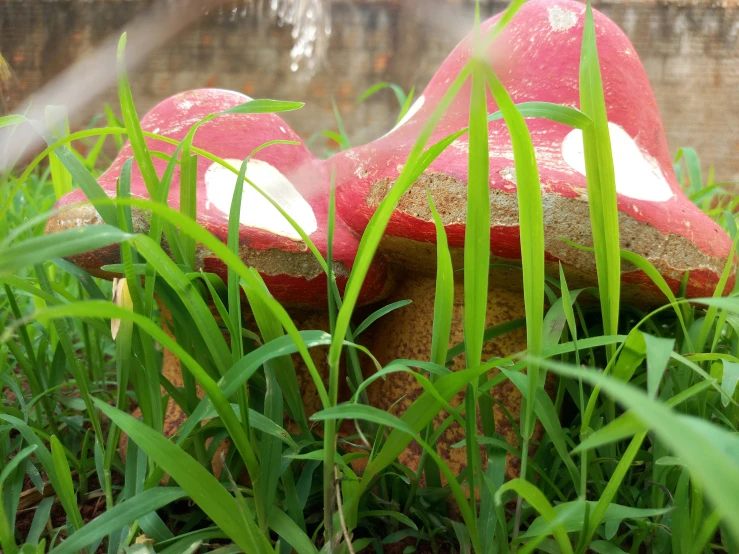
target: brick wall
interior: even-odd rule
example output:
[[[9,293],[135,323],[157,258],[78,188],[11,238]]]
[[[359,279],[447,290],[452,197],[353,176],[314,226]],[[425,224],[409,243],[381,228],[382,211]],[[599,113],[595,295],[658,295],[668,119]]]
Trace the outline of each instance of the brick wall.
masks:
[[[474,0],[332,0],[333,31],[326,62],[311,80],[290,71],[291,30],[257,15],[253,5],[243,0],[230,0],[220,14],[215,10],[157,50],[131,72],[132,88],[141,114],[165,96],[193,87],[215,86],[242,91],[253,96],[307,101],[305,109],[285,117],[306,139],[318,130],[334,127],[330,98],[335,98],[351,138],[357,142],[369,141],[391,127],[398,109],[393,95],[387,90],[358,107],[354,101],[361,92],[378,81],[393,81],[406,88],[422,88],[448,53],[469,28]],[[615,20],[629,34],[650,76],[664,119],[671,148],[694,145],[704,161],[715,165],[717,179],[739,181],[739,7],[735,0],[712,2],[599,0],[594,5]],[[4,83],[2,110],[7,110],[95,46],[99,41],[151,6],[153,0],[0,0],[0,50],[13,71],[13,77]],[[496,0],[483,2],[486,16],[501,10],[506,3]],[[100,100],[116,103],[114,89],[103,95]],[[87,118],[99,108],[97,104],[90,106]],[[168,0],[171,9],[176,9],[176,1]]]

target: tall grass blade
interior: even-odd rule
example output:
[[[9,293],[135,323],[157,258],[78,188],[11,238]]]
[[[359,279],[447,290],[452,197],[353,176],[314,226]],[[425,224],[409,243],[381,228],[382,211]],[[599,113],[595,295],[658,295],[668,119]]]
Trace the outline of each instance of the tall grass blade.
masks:
[[[473,56],[471,63],[471,92],[469,108],[469,140],[466,220],[464,250],[464,298],[463,325],[465,341],[465,359],[468,367],[477,367],[481,361],[484,333],[486,320],[489,276],[490,240],[489,146],[488,142],[487,101],[484,67],[486,63],[484,47],[482,43],[479,2],[476,2]],[[477,442],[477,415],[478,405],[484,436],[492,436],[495,432],[495,424],[492,399],[488,391],[478,396],[478,383],[473,382],[468,387],[465,405],[465,415],[467,442],[466,454],[471,507],[475,510],[475,490],[483,491],[482,457]]]
[[[72,177],[61,162],[56,154],[52,153],[49,157],[52,181],[56,198],[59,199],[72,190]],[[58,126],[52,128],[52,132],[58,137],[63,137],[69,135],[69,126],[66,108],[59,106],[47,106],[46,113],[47,123],[55,121],[59,122]]]
[[[150,197],[155,199],[159,183],[159,178],[154,167],[149,149],[145,140],[135,107],[128,79],[125,58],[127,34],[123,33],[118,43],[117,58],[118,90],[122,116],[135,159]]]
[[[591,4],[587,3],[583,34],[580,67],[580,109],[593,121],[592,125],[583,129],[583,141],[591,225],[594,245],[604,329],[606,335],[616,334],[618,327],[620,296],[620,249],[617,200],[615,182],[615,174],[604,94],[597,49],[595,28]],[[609,355],[615,353],[611,347]]]
[[[432,339],[430,358],[431,362],[441,366],[445,365],[450,341],[454,301],[454,272],[446,233],[442,221],[431,196],[430,192],[427,192],[429,206],[435,223],[437,242],[437,266],[433,324]]]
[[[527,346],[528,353],[541,352],[543,339],[544,281],[544,232],[541,190],[533,145],[525,122],[495,74],[488,67],[488,83],[492,93],[505,118],[506,124],[510,131],[515,163],[519,212],[520,237],[522,256],[523,283],[526,314]],[[526,404],[523,434],[524,439],[530,438],[534,428],[533,407]],[[540,383],[538,367],[534,365],[528,368],[529,382],[532,389]]]

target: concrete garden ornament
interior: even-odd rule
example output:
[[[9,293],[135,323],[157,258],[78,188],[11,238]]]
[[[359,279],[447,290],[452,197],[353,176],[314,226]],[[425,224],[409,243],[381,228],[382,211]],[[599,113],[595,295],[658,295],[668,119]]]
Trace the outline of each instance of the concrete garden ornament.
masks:
[[[615,24],[595,11],[596,33],[615,165],[622,247],[648,258],[675,291],[687,272],[687,296],[711,296],[730,253],[731,239],[686,198],[677,184],[655,99],[634,47]],[[335,270],[340,287],[345,283],[362,233],[378,205],[397,178],[420,131],[448,87],[471,56],[471,39],[465,40],[451,53],[402,122],[383,137],[320,162],[303,146],[274,145],[259,152],[248,166],[248,176],[293,216],[324,255],[327,247],[327,210],[331,171],[336,171],[338,220],[334,241]],[[387,301],[411,298],[414,303],[390,313],[370,328],[364,342],[383,365],[396,359],[429,360],[436,260],[436,231],[426,198],[429,190],[444,224],[456,270],[462,267],[466,212],[468,137],[463,134],[431,164],[401,199],[391,218],[361,297],[366,304],[388,295],[393,270],[396,284]],[[572,0],[531,0],[525,3],[488,52],[500,79],[515,102],[543,101],[579,107],[579,65],[585,6]],[[530,118],[526,120],[535,147],[543,198],[547,271],[556,276],[561,262],[571,287],[596,284],[594,255],[570,246],[564,239],[592,246],[581,130],[543,119]],[[325,311],[325,277],[290,225],[260,196],[246,187],[240,215],[242,259],[260,272],[273,295],[285,305]],[[488,326],[524,317],[520,270],[513,269],[521,255],[516,194],[516,175],[508,131],[501,120],[489,123],[490,245],[493,265],[487,311]],[[194,144],[238,166],[257,146],[271,140],[300,138],[276,115],[227,115],[201,126]],[[205,115],[245,102],[246,97],[226,91],[202,90],[178,95],[157,106],[141,121],[144,129],[179,140]],[[224,241],[235,174],[200,157],[198,168],[198,221]],[[396,372],[370,387],[370,403],[400,415],[422,391],[410,375]],[[491,391],[496,401],[496,429],[515,445],[514,423],[520,412],[520,393],[507,381]],[[625,262],[621,268],[625,299],[650,304],[664,299],[648,277]],[[435,129],[429,145],[468,125],[470,88],[467,82]],[[467,465],[464,450],[450,447],[465,437],[462,429],[453,425],[441,436],[437,449],[457,474]],[[525,333],[520,329],[485,343],[484,358],[508,355],[525,349]],[[48,231],[98,222],[94,208],[82,206],[51,219]],[[122,165],[133,153],[127,145],[99,182],[112,196]],[[91,253],[74,260],[90,271],[117,260],[116,249]],[[458,271],[451,343],[462,341],[462,281]],[[203,269],[224,275],[223,265],[201,248],[197,261]],[[421,452],[409,447],[400,461],[415,469]],[[132,194],[147,196],[140,174],[134,169]],[[152,139],[149,148],[171,154],[175,147]],[[178,206],[178,176],[174,176],[170,205]],[[79,190],[62,200],[61,205],[84,200]],[[306,394],[310,414],[318,408],[315,395]],[[464,359],[455,358],[452,369],[465,368]],[[488,113],[497,111],[497,105],[488,97]],[[496,16],[482,25],[487,30],[499,20]],[[155,158],[156,169],[162,173],[166,163]],[[308,374],[299,379],[310,388]],[[145,230],[145,216],[136,218]]]
[[[648,79],[634,48],[624,33],[604,15],[595,11],[596,34],[616,173],[622,247],[648,258],[675,291],[685,273],[689,270],[688,296],[711,296],[729,255],[732,241],[720,228],[685,197],[676,181],[659,113]],[[368,346],[382,364],[395,359],[428,359],[431,345],[436,263],[436,231],[426,194],[429,190],[443,221],[456,270],[463,267],[468,159],[468,135],[463,135],[451,144],[404,194],[390,220],[379,250],[397,267],[399,285],[388,300],[411,298],[414,303],[385,317],[381,324],[374,326]],[[533,0],[526,2],[488,51],[499,78],[515,103],[543,101],[579,107],[579,69],[585,5],[570,0]],[[535,148],[543,199],[547,272],[558,277],[558,263],[562,264],[571,287],[597,285],[594,256],[572,247],[563,238],[592,247],[581,131],[549,120],[531,118],[526,121]],[[399,174],[419,133],[451,83],[471,57],[472,41],[470,36],[450,53],[401,124],[375,142],[338,154],[334,160],[338,175],[337,204],[341,216],[352,229],[361,233]],[[488,125],[490,168],[489,175],[491,264],[516,265],[521,256],[515,170],[509,134],[503,120]],[[524,317],[524,302],[519,269],[492,269],[486,322],[489,327]],[[370,402],[400,415],[423,390],[413,377],[406,373],[393,373],[371,390]],[[520,393],[509,381],[491,390],[496,403],[496,429],[515,445],[516,433],[504,409],[516,417],[520,410]],[[438,124],[428,143],[432,144],[468,125],[470,92],[469,80]],[[665,299],[648,277],[625,263],[622,275],[624,297],[642,304]],[[464,438],[464,429],[453,423],[437,444],[439,452],[457,473],[467,466],[466,451],[450,447]],[[486,342],[483,359],[506,356],[526,348],[523,329]],[[457,272],[452,344],[462,341],[463,284],[461,272]],[[404,452],[401,461],[415,468],[421,449]],[[488,95],[488,114],[499,110],[492,97]],[[500,17],[495,17],[482,24],[489,31]],[[456,358],[453,369],[465,368],[464,359]],[[462,393],[452,405],[461,403]]]
[[[202,125],[195,135],[193,144],[224,160],[236,168],[260,146],[272,140],[291,140],[300,144],[276,144],[257,151],[247,165],[247,176],[298,223],[324,257],[327,253],[329,168],[312,155],[288,125],[275,114],[227,114]],[[299,329],[329,329],[326,279],[322,269],[297,232],[275,207],[246,183],[240,210],[240,258],[257,270],[273,296],[286,308]],[[226,90],[204,89],[179,94],[160,103],[141,120],[142,129],[178,141],[183,140],[191,127],[210,114],[233,108],[250,100],[247,96]],[[197,219],[201,225],[225,242],[227,237],[228,217],[237,175],[220,164],[201,157],[198,162],[197,191]],[[339,290],[344,289],[360,240],[339,220],[333,235],[333,268]],[[96,211],[90,204],[82,204],[48,220],[47,233],[74,226],[93,224],[101,221]],[[386,263],[378,256],[371,267],[360,300],[363,304],[384,297],[388,279]],[[99,268],[119,262],[119,248],[111,247],[80,256],[72,260],[95,275],[111,277]],[[316,387],[309,373],[296,356],[298,381],[308,417],[322,407]],[[134,153],[128,143],[98,181],[109,195],[114,196],[123,165]],[[227,279],[227,267],[203,247],[198,247],[196,253],[197,267]],[[163,373],[176,386],[183,385],[179,360],[165,350]],[[165,434],[172,435],[184,419],[184,413],[170,398],[165,425]],[[131,196],[149,198],[143,178],[135,163],[131,178]],[[179,165],[173,174],[168,205],[178,209],[180,198]],[[177,146],[160,140],[147,139],[148,149],[172,155]],[[319,347],[313,350],[314,360],[327,386],[329,370]],[[147,216],[134,208],[133,219],[136,232],[147,232]],[[57,206],[72,205],[85,200],[81,189],[64,196]],[[159,157],[152,160],[161,178],[168,163]],[[161,303],[166,331],[171,325],[167,311]]]

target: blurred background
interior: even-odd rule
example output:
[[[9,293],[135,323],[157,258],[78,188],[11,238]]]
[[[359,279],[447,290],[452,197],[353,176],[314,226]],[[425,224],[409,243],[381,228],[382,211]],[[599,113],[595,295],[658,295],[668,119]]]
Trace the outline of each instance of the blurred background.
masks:
[[[392,127],[398,111],[397,99],[388,89],[357,105],[356,101],[363,91],[380,81],[393,82],[408,90],[415,85],[418,94],[453,47],[471,29],[474,0],[227,0],[219,2],[184,0],[0,0],[0,50],[7,67],[0,66],[0,113],[8,113],[107,38],[154,15],[165,20],[182,18],[183,6],[196,7],[199,14],[141,57],[130,71],[131,85],[140,116],[162,99],[177,92],[198,87],[219,87],[240,91],[254,97],[305,101],[305,109],[285,115],[289,123],[306,139],[320,130],[336,128],[331,99],[335,100],[353,144],[370,141]],[[739,1],[694,0],[596,0],[593,5],[616,21],[631,38],[648,73],[661,110],[672,152],[683,146],[694,146],[705,164],[715,165],[715,180],[739,180]],[[107,86],[72,117],[73,128],[84,127],[107,101],[116,109],[117,93],[114,86]],[[496,0],[482,0],[485,17],[501,11],[508,3]],[[310,16],[300,29],[289,11],[297,6]],[[112,54],[108,64],[116,64]]]

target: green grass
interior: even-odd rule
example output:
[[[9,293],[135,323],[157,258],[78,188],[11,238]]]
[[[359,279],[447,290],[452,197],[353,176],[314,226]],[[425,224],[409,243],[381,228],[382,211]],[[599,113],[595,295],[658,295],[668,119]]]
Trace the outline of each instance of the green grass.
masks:
[[[4,392],[0,415],[0,546],[3,552],[300,552],[384,552],[401,540],[407,553],[424,544],[436,552],[671,552],[691,554],[739,551],[739,404],[739,298],[726,288],[729,267],[713,298],[689,302],[674,294],[649,262],[619,248],[613,169],[591,13],[588,9],[581,65],[581,110],[543,103],[514,104],[490,67],[475,57],[459,75],[428,121],[399,178],[369,223],[343,297],[336,290],[330,250],[325,260],[304,232],[298,230],[328,277],[330,332],[297,328],[286,311],[269,294],[258,274],[239,260],[235,216],[225,245],[194,222],[194,155],[220,163],[238,175],[233,204],[239,206],[247,172],[192,146],[195,126],[159,178],[154,171],[126,77],[123,39],[118,58],[121,121],[107,108],[103,126],[71,134],[65,126],[46,138],[50,147],[27,166],[0,176],[0,377]],[[359,291],[396,203],[426,167],[459,135],[469,132],[468,232],[465,247],[465,343],[449,348],[453,290],[451,257],[437,208],[428,195],[437,230],[437,280],[429,361],[396,360],[363,381],[358,356],[373,358],[361,344],[367,327],[385,324],[382,316],[406,303],[381,306],[363,321],[355,313]],[[564,274],[545,276],[541,195],[536,163],[525,118],[542,117],[583,129],[598,289],[569,289]],[[486,329],[484,309],[489,289],[489,218],[487,122],[502,118],[510,130],[519,191],[525,319]],[[735,200],[727,183],[716,183],[692,149],[682,148],[675,160],[683,187],[692,200],[736,238]],[[129,198],[131,163],[124,168],[116,200],[108,200],[97,183],[107,141],[119,147],[128,136],[154,202]],[[54,201],[74,184],[95,202],[106,224],[44,237],[43,224]],[[376,379],[396,371],[410,372],[425,390],[400,418],[367,405],[365,388]],[[520,390],[526,402],[519,430],[520,446],[506,444],[493,425],[491,389],[507,380]],[[96,279],[60,258],[119,242],[122,263],[114,269],[126,277],[114,300],[111,283]],[[619,300],[620,260],[640,267],[665,294],[664,305],[650,312]],[[466,81],[472,82],[469,127],[429,146],[432,130]],[[465,428],[469,469],[457,478],[436,452],[435,442],[453,420]],[[503,359],[482,359],[482,343],[525,325],[529,350]],[[294,373],[299,356],[316,383],[323,409],[308,420]],[[193,245],[204,244],[229,267],[227,281],[196,271]],[[189,417],[170,441],[161,435],[165,401],[172,397]],[[182,360],[184,386],[178,390],[160,376],[163,347]],[[176,164],[183,165],[182,213],[164,206]],[[396,458],[414,439],[423,450],[419,472],[410,472]],[[259,100],[237,107],[238,112],[280,112],[301,104]],[[309,349],[329,346],[329,387],[320,380]],[[133,234],[130,213],[133,207],[151,212],[149,236]],[[174,314],[175,342],[159,327],[155,296]],[[361,100],[388,87],[397,97],[401,119],[414,95],[382,82],[365,93]],[[218,479],[210,469],[216,446],[227,437],[232,445]],[[362,436],[352,437],[353,450],[336,433],[341,420],[359,420]],[[347,359],[352,401],[338,403],[340,365]],[[505,453],[521,458],[521,478],[504,482]],[[542,388],[547,371],[559,375],[556,393],[550,398]],[[337,111],[338,132],[325,134],[343,148],[350,144]],[[450,373],[445,364],[464,351],[468,368]],[[528,449],[537,420],[546,431],[531,457]],[[130,437],[125,464],[116,449],[122,432]],[[456,410],[447,403],[464,389],[467,401]],[[501,112],[487,115],[484,102],[494,96]],[[21,116],[5,116],[0,126],[27,124]],[[443,408],[450,415],[439,429],[431,423]],[[350,462],[366,457],[367,467],[358,475]],[[489,465],[484,469],[475,444],[485,447]],[[298,424],[293,434],[284,429],[285,415]],[[479,503],[469,499],[470,485],[480,491]],[[129,415],[134,405],[142,409],[140,420]],[[478,26],[476,49],[486,47]],[[257,328],[244,327],[247,311]],[[165,236],[173,259],[160,247]],[[120,322],[114,340],[110,321]],[[198,400],[196,384],[208,394]],[[513,3],[504,21],[521,5]],[[34,488],[51,495],[33,497]]]

